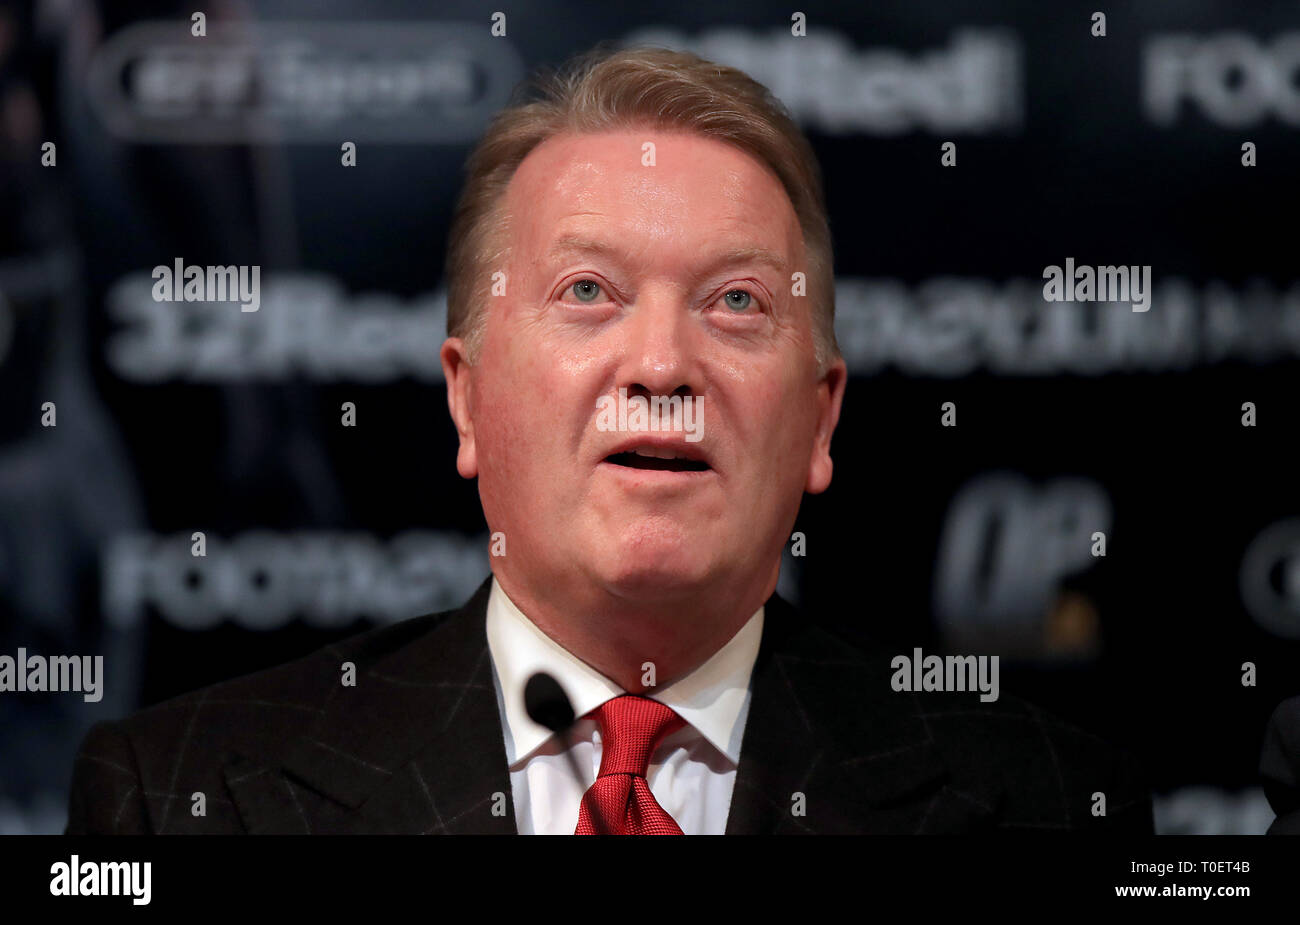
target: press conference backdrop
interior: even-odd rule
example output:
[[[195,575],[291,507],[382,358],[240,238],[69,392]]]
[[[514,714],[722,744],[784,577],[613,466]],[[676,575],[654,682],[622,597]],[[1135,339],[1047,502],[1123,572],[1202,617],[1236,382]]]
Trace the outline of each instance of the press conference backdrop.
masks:
[[[0,693],[0,832],[61,832],[75,747],[91,723],[291,658],[363,629],[460,604],[488,573],[488,539],[474,484],[459,478],[438,355],[447,308],[440,269],[467,150],[525,73],[606,41],[676,46],[745,70],[780,96],[809,136],[824,168],[836,257],[837,333],[850,373],[829,493],[805,500],[779,587],[845,636],[927,651],[1001,655],[1001,685],[1138,754],[1151,774],[1159,832],[1262,832],[1272,819],[1255,773],[1263,725],[1276,702],[1300,692],[1300,514],[1294,446],[1300,319],[1295,220],[1300,201],[1300,9],[1293,4],[957,2],[659,3],[651,11],[585,3],[325,2],[212,4],[202,37],[193,35],[195,3],[0,3],[0,654],[104,655],[103,699],[35,691]],[[260,266],[260,305],[153,301],[151,268],[184,264]],[[1045,300],[1043,271],[1067,263],[1151,268],[1150,304]],[[355,403],[355,426],[342,426],[342,403]]]

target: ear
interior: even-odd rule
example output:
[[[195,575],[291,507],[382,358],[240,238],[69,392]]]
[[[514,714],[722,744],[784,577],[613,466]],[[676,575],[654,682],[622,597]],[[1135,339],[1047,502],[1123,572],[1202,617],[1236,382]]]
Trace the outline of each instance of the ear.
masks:
[[[817,423],[805,490],[814,495],[826,490],[830,484],[833,466],[830,454],[831,439],[838,422],[847,378],[846,365],[842,358],[835,358],[817,385]]]
[[[452,337],[446,340],[441,348],[440,357],[447,385],[448,408],[459,437],[459,448],[457,458],[457,468],[460,475],[468,480],[478,475],[472,412],[472,381],[473,367],[470,363],[464,343],[461,339]]]

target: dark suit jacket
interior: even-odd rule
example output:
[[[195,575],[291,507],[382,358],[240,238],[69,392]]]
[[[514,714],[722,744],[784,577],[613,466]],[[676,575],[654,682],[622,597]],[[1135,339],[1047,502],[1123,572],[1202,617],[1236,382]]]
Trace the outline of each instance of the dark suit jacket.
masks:
[[[1300,834],[1300,697],[1294,697],[1280,703],[1273,713],[1266,729],[1260,762],[1260,772],[1266,796],[1276,816],[1267,834]]]
[[[516,833],[511,788],[485,630],[489,579],[463,608],[369,631],[284,665],[196,691],[90,730],[76,759],[67,833]],[[1103,743],[1006,694],[994,703],[980,704],[977,694],[898,693],[890,688],[890,652],[861,652],[805,621],[775,594],[766,605],[764,632],[751,683],[752,697],[727,824],[727,833],[986,833],[1010,831],[1152,831],[1151,800],[1132,763]],[[356,664],[356,687],[341,684],[341,664]],[[1106,794],[1107,815],[1092,816],[1093,792]],[[192,815],[194,793],[206,797],[206,816]],[[805,816],[792,814],[795,793],[804,793]]]

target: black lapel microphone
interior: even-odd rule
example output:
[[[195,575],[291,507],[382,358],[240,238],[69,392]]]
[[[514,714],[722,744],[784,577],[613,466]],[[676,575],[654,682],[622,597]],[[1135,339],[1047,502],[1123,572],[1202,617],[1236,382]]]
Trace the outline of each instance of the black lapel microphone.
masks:
[[[525,687],[524,700],[527,714],[533,722],[546,728],[558,736],[572,775],[585,794],[586,788],[575,758],[569,746],[569,732],[576,719],[573,706],[558,681],[548,673],[538,672],[529,677]],[[602,823],[597,814],[592,814],[592,821],[597,830],[597,834],[607,834],[601,829]]]

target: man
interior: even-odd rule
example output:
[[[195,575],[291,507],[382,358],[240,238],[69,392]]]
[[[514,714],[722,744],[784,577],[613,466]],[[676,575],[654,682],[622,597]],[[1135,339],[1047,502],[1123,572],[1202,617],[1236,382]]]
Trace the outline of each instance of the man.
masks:
[[[832,478],[830,449],[847,377],[834,340],[830,238],[817,165],[806,139],[766,90],[741,73],[681,53],[646,49],[589,55],[542,85],[540,99],[503,111],[473,154],[448,253],[449,335],[441,351],[462,476],[476,479],[493,542],[492,575],[463,609],[373,631],[282,667],[211,687],[92,730],[77,761],[69,832],[805,833],[1151,830],[1150,801],[1130,766],[1092,738],[1015,699],[894,691],[889,652],[860,653],[808,624],[772,592],[803,492],[824,492]],[[534,673],[552,676],[563,692],[530,716],[525,694]],[[554,733],[533,718],[571,708],[578,721]],[[207,815],[191,812],[203,793]]]

